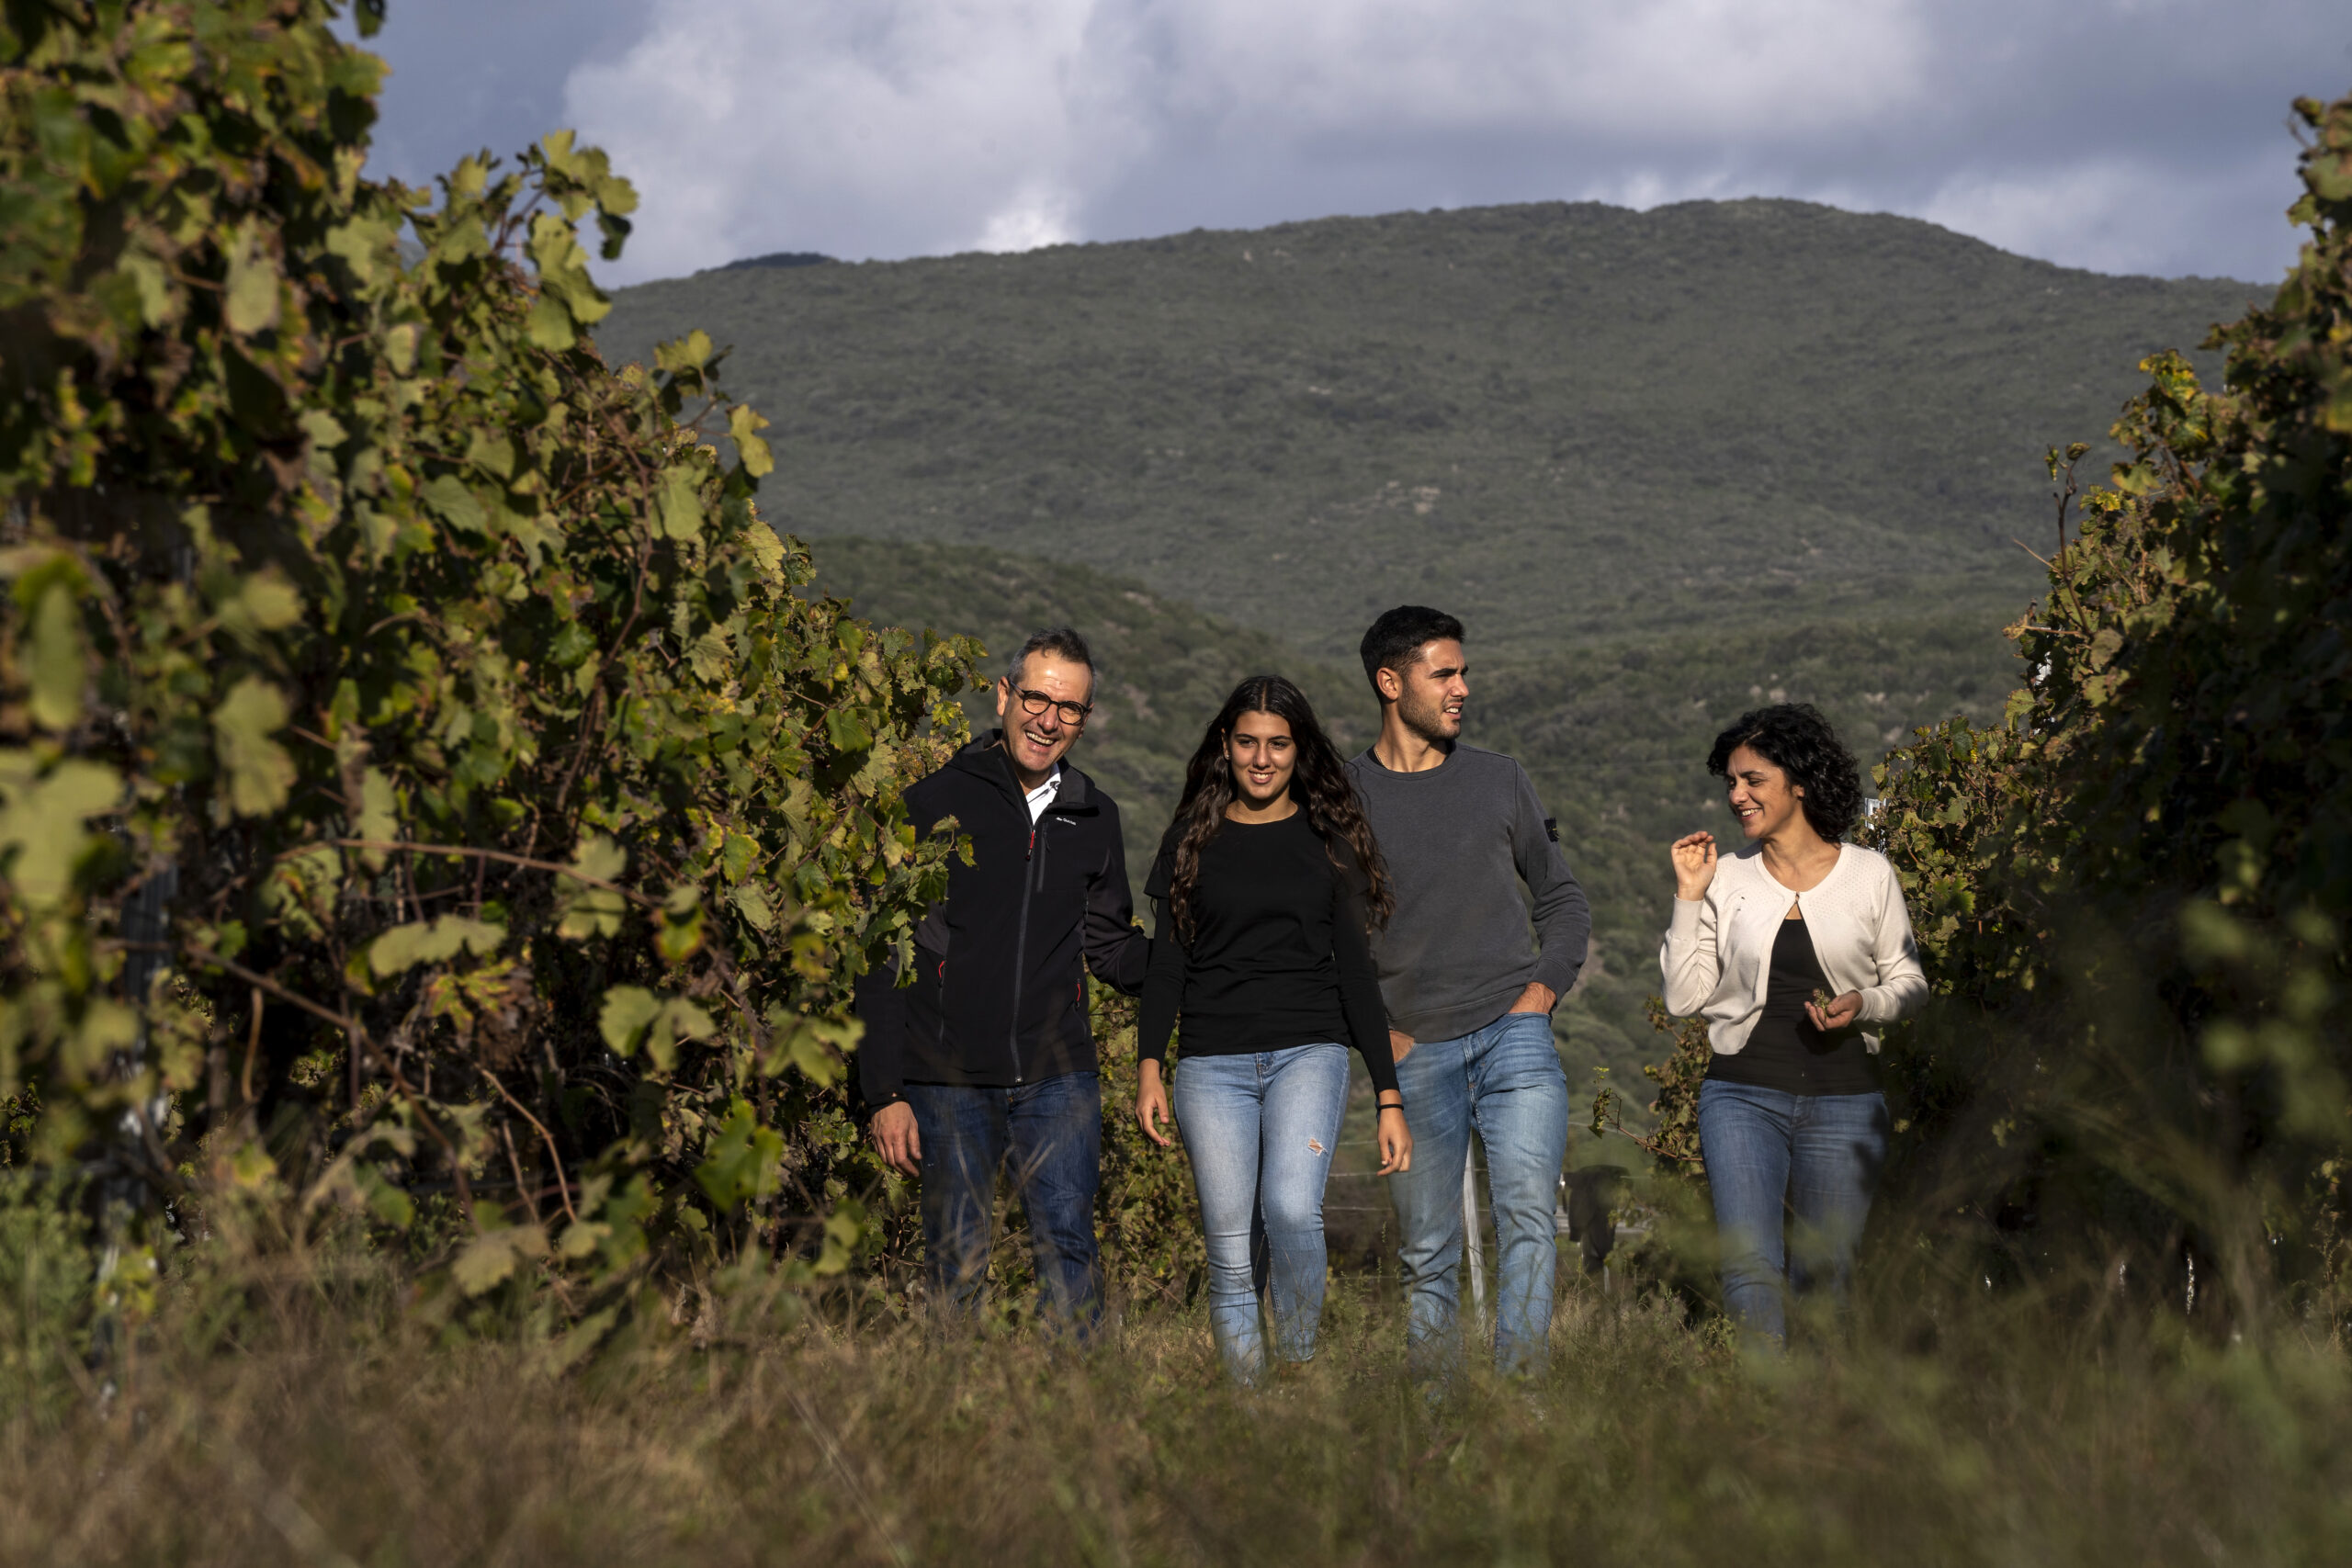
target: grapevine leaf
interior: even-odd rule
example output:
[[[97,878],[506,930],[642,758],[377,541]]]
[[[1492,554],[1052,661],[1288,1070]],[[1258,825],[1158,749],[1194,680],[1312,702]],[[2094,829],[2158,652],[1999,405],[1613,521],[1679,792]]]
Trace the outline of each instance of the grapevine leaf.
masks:
[[[684,465],[674,465],[663,470],[659,496],[659,515],[662,533],[670,538],[684,541],[700,537],[704,520],[696,474]]]
[[[259,816],[273,812],[284,806],[297,773],[291,758],[271,737],[287,725],[290,714],[284,695],[273,685],[256,676],[247,676],[232,688],[211,716],[216,748],[227,778],[229,803],[234,816]]]
[[[576,345],[578,339],[571,313],[552,297],[543,294],[534,303],[527,319],[527,329],[531,341],[539,347],[557,352],[568,351]]]
[[[729,1114],[710,1145],[710,1152],[695,1171],[696,1182],[720,1210],[729,1210],[775,1191],[780,1184],[784,1141],[775,1131],[760,1124],[752,1104],[739,1096],[731,1103]]]
[[[679,998],[665,1002],[648,1034],[647,1052],[659,1070],[666,1074],[674,1068],[678,1043],[707,1039],[714,1032],[714,1022],[707,1011],[695,1004]]]
[[[382,770],[369,766],[362,774],[362,805],[356,825],[356,837],[379,844],[398,841],[400,832],[397,796],[390,780]],[[359,854],[370,870],[381,871],[387,863],[387,852],[381,849],[363,849]]]
[[[523,1225],[485,1232],[471,1240],[451,1265],[452,1278],[467,1296],[480,1296],[511,1276],[519,1261],[546,1257],[549,1249],[543,1228],[534,1225]]]
[[[768,444],[755,433],[767,427],[770,422],[748,406],[739,404],[729,412],[729,434],[736,446],[744,470],[754,478],[763,477],[773,471],[775,464]]]
[[[54,731],[71,730],[80,720],[87,672],[81,612],[74,595],[62,581],[52,582],[41,594],[34,613],[31,656],[29,660],[29,706],[34,719],[45,728]]]
[[[277,263],[265,247],[257,226],[249,225],[240,230],[231,247],[222,318],[230,330],[242,335],[254,335],[277,325],[280,310],[280,280]]]
[[[24,751],[0,751],[0,850],[17,852],[6,875],[17,894],[36,908],[55,906],[68,891],[72,868],[86,842],[85,819],[119,808],[124,803],[121,778],[110,766],[80,759],[64,759],[45,776],[37,775],[35,759]]]
[[[489,525],[487,513],[481,502],[456,474],[443,474],[427,482],[422,493],[428,506],[452,526],[475,534],[487,533]]]
[[[480,956],[495,952],[506,940],[504,926],[452,915],[391,928],[378,937],[369,948],[369,966],[378,977],[387,977],[419,964],[443,963],[465,950]]]
[[[827,711],[825,721],[828,733],[835,748],[845,753],[863,752],[873,745],[873,733],[854,713],[841,708]]]
[[[637,986],[616,986],[605,990],[599,1014],[599,1032],[608,1048],[623,1056],[632,1055],[643,1040],[646,1031],[661,1010],[661,1006],[650,991]]]
[[[597,887],[572,877],[560,878],[560,889],[569,900],[558,926],[558,935],[571,940],[616,935],[620,929],[627,904],[620,895],[605,887]],[[610,839],[593,835],[582,839],[571,864],[583,876],[612,883],[627,870],[627,852]]]
[[[743,534],[743,542],[752,553],[764,578],[773,581],[780,577],[785,558],[783,542],[766,524],[755,521]]]
[[[744,883],[733,889],[730,897],[737,910],[754,930],[763,932],[771,931],[775,923],[775,914],[764,894],[757,883]]]
[[[716,1027],[707,1011],[685,998],[660,999],[642,987],[621,985],[606,990],[599,1016],[599,1030],[607,1045],[617,1055],[631,1056],[641,1047],[656,1070],[666,1074],[674,1068],[679,1043],[707,1038]]]

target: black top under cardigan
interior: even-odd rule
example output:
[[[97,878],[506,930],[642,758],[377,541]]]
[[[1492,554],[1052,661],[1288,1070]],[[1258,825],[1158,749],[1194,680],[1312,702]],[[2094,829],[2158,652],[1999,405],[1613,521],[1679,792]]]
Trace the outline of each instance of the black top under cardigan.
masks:
[[[1868,1094],[1879,1089],[1868,1049],[1855,1028],[1827,1033],[1815,1027],[1804,1010],[1815,991],[1829,986],[1803,918],[1782,919],[1773,946],[1764,1006],[1744,1046],[1737,1053],[1713,1055],[1707,1077],[1804,1096]]]

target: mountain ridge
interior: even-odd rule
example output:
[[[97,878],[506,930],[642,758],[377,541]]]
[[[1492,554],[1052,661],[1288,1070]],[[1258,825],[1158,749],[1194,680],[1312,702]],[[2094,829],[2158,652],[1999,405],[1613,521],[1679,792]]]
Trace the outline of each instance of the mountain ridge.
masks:
[[[1337,659],[1373,613],[1405,597],[1433,597],[1487,627],[1493,647],[1525,652],[1702,620],[1767,625],[1800,603],[1809,616],[1975,605],[1988,633],[2035,589],[2040,570],[2013,542],[2043,527],[2040,454],[2050,445],[2100,438],[2150,351],[2191,346],[2256,292],[2237,282],[2112,277],[2018,257],[1920,220],[1758,197],[1634,210],[1566,202],[1324,220],[1021,253],[716,272],[622,290],[599,341],[618,360],[697,324],[734,349],[729,382],[767,416],[780,468],[763,490],[769,513],[796,533],[970,543],[1113,570]]]

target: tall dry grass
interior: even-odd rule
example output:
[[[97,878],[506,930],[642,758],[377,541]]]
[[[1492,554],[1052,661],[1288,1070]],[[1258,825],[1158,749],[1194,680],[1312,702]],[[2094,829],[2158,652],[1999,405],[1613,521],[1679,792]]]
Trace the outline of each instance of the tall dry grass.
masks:
[[[1757,1362],[1688,1327],[1676,1306],[1572,1282],[1561,1304],[1551,1374],[1524,1389],[1476,1379],[1432,1404],[1403,1378],[1398,1316],[1375,1285],[1344,1281],[1334,1293],[1318,1362],[1260,1393],[1223,1387],[1199,1314],[1135,1315],[1081,1353],[1015,1331],[953,1340],[838,1314],[829,1323],[755,1290],[716,1299],[695,1325],[672,1328],[659,1311],[587,1363],[556,1375],[527,1329],[485,1340],[439,1327],[363,1278],[339,1301],[312,1285],[183,1287],[140,1338],[138,1357],[101,1356],[54,1402],[21,1399],[0,1433],[0,1559],[28,1563],[668,1564],[926,1562],[1280,1563],[2292,1563],[2352,1562],[2352,1377],[2339,1350],[2284,1335],[2265,1347],[2205,1345],[2156,1325],[2057,1314],[2020,1297],[1940,1312],[1933,1336],[1860,1326],[1849,1347]]]

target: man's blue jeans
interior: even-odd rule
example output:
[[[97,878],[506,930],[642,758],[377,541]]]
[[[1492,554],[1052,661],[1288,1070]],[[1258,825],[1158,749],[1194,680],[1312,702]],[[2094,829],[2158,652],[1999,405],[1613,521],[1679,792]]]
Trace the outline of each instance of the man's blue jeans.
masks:
[[[926,1276],[935,1309],[967,1316],[977,1313],[990,1259],[996,1179],[1007,1163],[1028,1220],[1040,1296],[1048,1314],[1086,1333],[1100,1316],[1102,1292],[1092,1212],[1100,1178],[1101,1101],[1098,1074],[1083,1071],[1011,1089],[910,1083],[904,1088],[921,1139],[921,1203],[926,1250]]]
[[[1463,1179],[1474,1127],[1487,1152],[1498,1258],[1495,1364],[1506,1373],[1539,1374],[1546,1365],[1557,1261],[1554,1213],[1567,1140],[1568,1089],[1546,1014],[1512,1012],[1463,1038],[1418,1043],[1396,1068],[1414,1145],[1411,1168],[1389,1180],[1403,1233],[1399,1257],[1408,1300],[1408,1356],[1416,1377],[1448,1376],[1460,1360],[1460,1267],[1464,1243]]]
[[[1195,1178],[1204,1231],[1212,1332],[1230,1375],[1244,1385],[1258,1382],[1266,1359],[1255,1285],[1254,1244],[1262,1235],[1268,1264],[1268,1293],[1279,1357],[1295,1362],[1312,1359],[1328,1273],[1322,1219],[1324,1195],[1348,1094],[1350,1066],[1347,1048],[1335,1043],[1315,1043],[1250,1055],[1185,1056],[1175,1070],[1173,1110]]]
[[[1699,1119],[1702,1150],[1718,1224],[1720,1260],[1726,1308],[1736,1323],[1776,1345],[1785,1341],[1786,1293],[1804,1294],[1825,1285],[1841,1305],[1890,1136],[1889,1113],[1883,1094],[1809,1096],[1711,1079],[1701,1085]]]

